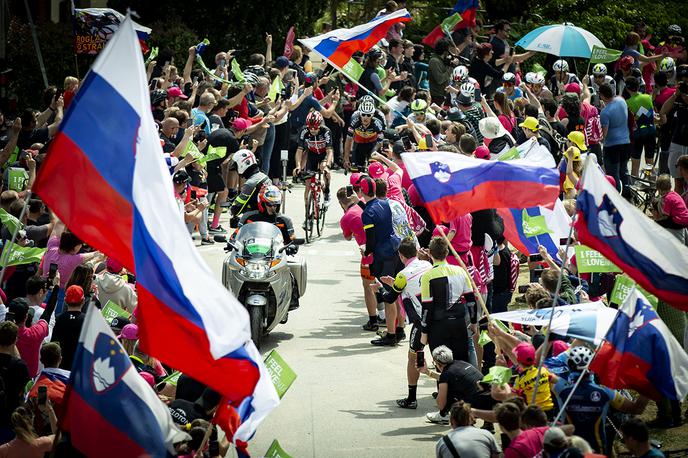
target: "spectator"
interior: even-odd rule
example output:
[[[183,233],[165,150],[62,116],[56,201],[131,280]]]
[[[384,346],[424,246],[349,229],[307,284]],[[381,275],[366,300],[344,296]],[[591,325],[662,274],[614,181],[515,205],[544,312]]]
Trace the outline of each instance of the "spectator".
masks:
[[[682,194],[688,187],[680,174],[677,165],[677,159],[681,156],[688,154],[688,65],[681,65],[677,71],[677,77],[678,79],[675,93],[668,98],[662,107],[660,114],[661,119],[665,121],[671,116],[673,119],[671,141],[669,148],[668,164],[671,175],[674,180],[674,188],[677,193]]]
[[[503,75],[508,69],[511,62],[511,56],[507,56],[504,60],[501,66],[494,66],[491,62],[493,61],[494,53],[492,45],[488,43],[483,43],[477,47],[476,53],[471,62],[469,69],[469,76],[475,79],[481,88],[481,93],[487,98],[491,98],[495,91],[496,87],[496,82],[500,82]]]
[[[48,291],[46,279],[41,277],[38,274],[28,278],[26,287],[27,293],[26,300],[32,312],[28,312],[33,316],[31,326],[35,325],[39,320],[45,308],[44,300]],[[48,322],[49,328],[49,336],[55,324],[55,314],[53,314]]]
[[[523,396],[527,404],[531,404],[533,400],[533,394],[535,393],[535,404],[541,408],[550,419],[554,419],[554,405],[552,399],[550,387],[550,374],[546,368],[542,367],[539,373],[539,383],[537,383],[537,392],[535,392],[535,388],[538,372],[538,367],[536,363],[534,346],[530,343],[523,342],[517,345],[513,350],[516,359],[518,370],[518,374],[514,383],[514,390],[519,394]]]
[[[428,62],[428,69],[429,85],[432,102],[442,106],[446,93],[445,89],[449,84],[453,68],[456,65],[452,61],[450,52],[451,42],[446,36],[437,41],[435,45],[435,52]]]
[[[445,436],[436,443],[436,458],[450,458],[459,456],[462,458],[485,458],[487,457],[496,458],[500,456],[501,450],[491,433],[485,430],[474,427],[475,420],[471,412],[471,404],[460,401],[452,405],[450,415],[450,419],[452,430]]]
[[[71,369],[85,315],[81,310],[85,301],[83,289],[80,286],[74,285],[69,287],[65,295],[65,302],[68,309],[57,317],[51,340],[53,342],[59,343],[62,350],[62,361],[59,367],[66,370]]]
[[[631,176],[639,176],[641,158],[644,149],[645,157],[645,163],[649,166],[654,167],[654,151],[656,144],[656,129],[654,119],[655,116],[652,98],[649,94],[639,92],[639,83],[637,79],[633,77],[626,78],[626,89],[630,95],[626,102],[629,110],[634,119],[634,128],[632,132],[633,148],[631,155],[631,161],[632,165],[631,172]]]
[[[23,401],[24,388],[30,379],[28,366],[23,360],[19,358],[19,352],[16,346],[18,334],[18,326],[12,321],[4,321],[0,323],[0,376],[4,385],[4,391],[5,405],[3,409],[0,409],[0,443],[4,444],[10,441],[14,436],[12,429],[11,414]]]
[[[197,419],[210,420],[217,408],[221,400],[221,395],[207,387],[198,399],[194,403],[184,399],[175,399],[168,405],[168,409],[174,422],[184,427],[188,424]]]
[[[96,293],[97,293],[96,289],[93,284],[94,272],[94,267],[83,264],[76,267],[72,274],[72,275],[66,286],[68,288],[73,285],[77,285],[81,287],[84,292],[85,298],[83,308],[85,314],[88,308],[91,304],[100,310],[101,305]]]
[[[617,184],[617,190],[621,190],[621,183],[625,187],[629,184],[627,166],[630,153],[630,140],[628,124],[628,110],[626,102],[622,97],[614,95],[610,85],[605,83],[599,87],[600,96],[605,105],[600,115],[604,140],[603,156],[604,160],[604,167],[607,174],[612,176]]]
[[[0,446],[0,457],[43,458],[46,454],[52,450],[55,437],[53,433],[57,431],[57,419],[54,411],[49,401],[44,405],[39,405],[39,409],[49,415],[51,428],[53,435],[39,437],[34,429],[33,425],[34,419],[32,413],[27,409],[23,407],[19,407],[12,412],[11,417],[12,429],[17,436],[9,442]]]
[[[536,53],[531,51],[521,54],[513,54],[514,49],[509,44],[508,39],[511,28],[510,22],[506,20],[500,20],[493,26],[494,33],[489,42],[494,52],[490,62],[494,66],[499,67],[505,63],[509,63],[508,71],[515,74],[516,68],[515,64],[523,62]]]
[[[621,425],[620,430],[623,436],[623,440],[624,444],[634,457],[641,458],[663,458],[665,455],[659,450],[655,448],[650,444],[648,427],[642,419],[635,417],[627,421]]]
[[[670,231],[682,244],[685,244],[687,237],[686,232],[688,228],[688,209],[685,202],[680,195],[671,189],[671,179],[669,175],[664,174],[659,176],[656,181],[656,187],[659,194],[658,208],[653,210],[653,216],[659,225]]]
[[[97,288],[100,302],[104,305],[111,301],[132,314],[137,305],[137,295],[132,286],[121,275],[124,269],[122,265],[113,258],[107,258],[106,271],[96,276],[94,283]]]
[[[509,445],[504,450],[504,458],[524,458],[536,456],[543,450],[544,436],[549,427],[543,426],[523,430],[521,424],[521,411],[518,405],[512,402],[504,402],[495,408],[496,418],[503,433],[507,435],[509,439]]]

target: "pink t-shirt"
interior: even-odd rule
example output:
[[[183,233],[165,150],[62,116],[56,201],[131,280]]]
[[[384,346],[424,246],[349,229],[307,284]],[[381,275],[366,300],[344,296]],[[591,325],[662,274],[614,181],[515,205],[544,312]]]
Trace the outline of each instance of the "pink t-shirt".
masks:
[[[408,173],[405,164],[401,162],[397,164],[403,170],[402,181],[401,183],[403,188],[407,189],[407,191],[410,190],[410,187],[413,186],[413,182]]]
[[[346,210],[343,216],[340,220],[340,226],[344,235],[347,239],[353,236],[356,242],[360,246],[365,246],[366,242],[366,236],[361,217],[363,210],[359,205],[354,204]],[[372,254],[371,256],[363,257],[360,263],[367,265],[372,262]]]
[[[391,173],[388,168],[387,187],[387,197],[394,200],[398,202],[405,202],[402,189],[403,183],[402,171],[401,170],[396,173]]]
[[[455,234],[450,243],[459,254],[469,251],[472,244],[471,238],[472,214],[467,214],[456,218],[450,222],[449,231],[455,231]]]
[[[684,227],[688,227],[688,209],[684,201],[679,194],[674,191],[670,191],[667,195],[663,197],[663,213],[669,217],[673,222]]]
[[[53,435],[39,437],[37,438],[34,445],[29,444],[21,440],[16,438],[7,443],[0,446],[0,458],[15,458],[19,457],[24,458],[43,458],[45,453],[51,452],[55,436]]]
[[[511,133],[516,122],[516,118],[512,116],[513,117],[509,117],[503,114],[499,114],[498,118],[503,127],[507,130],[507,132]]]
[[[414,184],[411,184],[407,189],[408,195],[409,193],[409,198],[412,206],[417,207],[421,206],[425,207],[425,203],[422,197],[421,197]]]
[[[661,107],[675,92],[676,88],[669,87],[665,87],[660,90],[656,97],[655,96],[654,102],[657,107]]]
[[[543,426],[529,429],[524,431],[511,441],[510,445],[504,451],[504,458],[528,458],[538,456],[543,449],[544,435],[549,428],[548,426]]]
[[[47,246],[47,250],[42,260],[42,275],[47,276],[49,272],[50,264],[53,263],[57,264],[60,277],[60,288],[64,289],[65,286],[69,280],[75,268],[83,262],[83,254],[71,254],[61,253],[59,250],[60,237],[54,236],[49,239]]]
[[[29,376],[33,378],[37,375],[39,363],[40,349],[43,341],[48,334],[49,330],[48,323],[44,320],[40,320],[30,327],[20,326],[18,329],[18,335],[16,345],[22,359],[27,365],[29,372]]]

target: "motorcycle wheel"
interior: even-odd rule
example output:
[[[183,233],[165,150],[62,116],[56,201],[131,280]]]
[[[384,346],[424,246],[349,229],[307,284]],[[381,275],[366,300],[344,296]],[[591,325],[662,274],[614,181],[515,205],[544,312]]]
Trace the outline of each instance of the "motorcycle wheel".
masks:
[[[264,307],[252,307],[249,309],[250,321],[251,336],[256,348],[260,349],[260,346],[263,335]]]
[[[307,199],[306,226],[305,233],[306,243],[310,243],[313,239],[313,231],[315,224],[314,217],[315,219],[315,204],[312,193],[309,193]]]

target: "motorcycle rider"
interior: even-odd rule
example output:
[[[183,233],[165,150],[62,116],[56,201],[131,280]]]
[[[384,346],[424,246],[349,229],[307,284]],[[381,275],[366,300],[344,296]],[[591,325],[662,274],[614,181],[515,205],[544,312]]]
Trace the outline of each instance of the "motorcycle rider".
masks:
[[[268,176],[261,171],[253,152],[247,149],[241,149],[232,156],[233,161],[237,164],[237,171],[241,177],[245,180],[240,193],[232,204],[230,210],[233,217],[232,221],[234,224],[243,213],[257,209],[257,199],[263,185],[270,182]]]

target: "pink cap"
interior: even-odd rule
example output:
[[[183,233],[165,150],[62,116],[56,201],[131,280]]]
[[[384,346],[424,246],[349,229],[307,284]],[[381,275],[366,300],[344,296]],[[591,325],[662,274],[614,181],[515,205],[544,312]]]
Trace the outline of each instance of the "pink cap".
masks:
[[[386,180],[387,176],[386,169],[382,163],[378,162],[371,162],[368,168],[368,173],[371,178],[376,179],[381,179]]]
[[[615,178],[610,175],[606,175],[605,177],[610,184],[614,187],[616,187],[616,182]]]
[[[479,159],[485,159],[489,160],[490,156],[489,148],[487,146],[481,145],[482,146],[478,146],[474,152],[474,156]]]
[[[139,372],[140,376],[152,387],[154,386],[155,382],[153,375],[148,372],[142,371],[143,372]]]
[[[433,231],[432,237],[441,236],[441,234],[439,230],[441,228],[445,235],[448,234],[449,230],[446,226],[442,225],[436,225]]]
[[[552,356],[555,357],[566,351],[569,347],[569,345],[565,342],[559,340],[555,340],[552,345]]]
[[[113,258],[109,257],[106,262],[106,267],[107,271],[113,273],[118,274],[122,271],[123,267],[120,263]]]
[[[356,173],[352,173],[350,177],[350,185],[353,186],[359,186],[359,182],[361,178],[362,174],[357,172]]]
[[[128,324],[123,327],[121,332],[118,337],[121,339],[134,340],[138,340],[138,326],[135,324]]]
[[[173,86],[167,89],[168,97],[173,98],[177,97],[183,99],[188,99],[188,98],[182,91],[179,87]]]
[[[237,131],[245,130],[246,129],[252,125],[252,123],[250,120],[243,118],[236,118],[232,124],[232,128]]]
[[[518,363],[526,365],[530,365],[534,364],[535,360],[535,348],[531,343],[523,342],[514,347],[513,351],[516,356]]]
[[[570,83],[565,86],[564,91],[566,93],[575,93],[579,95],[580,95],[581,91],[580,85],[579,84],[574,82],[575,83]]]

